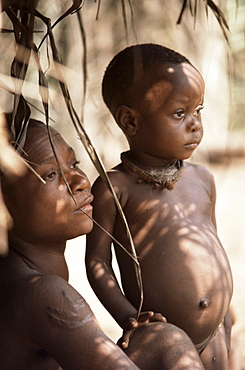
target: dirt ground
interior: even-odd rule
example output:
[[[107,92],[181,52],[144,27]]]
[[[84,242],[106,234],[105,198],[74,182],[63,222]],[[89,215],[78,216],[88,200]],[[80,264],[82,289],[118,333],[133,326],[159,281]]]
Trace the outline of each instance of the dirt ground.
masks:
[[[233,273],[234,283],[234,292],[232,301],[232,305],[236,316],[236,321],[234,329],[238,339],[241,365],[241,369],[245,369],[245,297],[244,293],[245,271],[245,191],[245,158],[233,160],[227,166],[214,165],[208,167],[215,176],[217,189],[217,198],[216,215],[219,235],[228,255]],[[90,305],[103,329],[112,340],[116,341],[120,336],[121,330],[108,313],[96,298],[87,281],[84,264],[84,249],[85,237],[80,237],[68,243],[66,254],[70,273],[70,283],[80,292]]]

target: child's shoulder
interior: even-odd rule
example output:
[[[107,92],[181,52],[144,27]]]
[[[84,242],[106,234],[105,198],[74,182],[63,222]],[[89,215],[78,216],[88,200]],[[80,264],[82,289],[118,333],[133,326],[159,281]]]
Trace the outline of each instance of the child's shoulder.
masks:
[[[120,186],[121,189],[125,187],[130,186],[129,185],[131,181],[131,177],[128,172],[124,169],[122,164],[121,163],[107,171],[106,174],[108,177],[114,188],[115,187]],[[93,188],[98,188],[98,187],[102,188],[106,188],[107,186],[104,180],[100,175],[99,177],[97,177],[93,185]]]
[[[185,171],[188,178],[192,178],[204,187],[210,196],[210,198],[216,197],[216,191],[215,180],[213,175],[207,168],[202,165],[196,164],[189,162],[185,162],[184,165]]]
[[[212,181],[214,180],[214,176],[213,175],[206,167],[202,165],[189,162],[184,162],[184,166],[185,170],[186,171],[190,172],[193,176],[197,176],[202,179],[208,181]]]

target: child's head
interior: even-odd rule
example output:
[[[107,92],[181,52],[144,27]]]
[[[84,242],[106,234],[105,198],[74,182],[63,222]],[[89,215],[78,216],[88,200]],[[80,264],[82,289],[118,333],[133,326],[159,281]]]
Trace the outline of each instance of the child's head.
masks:
[[[2,181],[5,202],[13,219],[14,225],[13,229],[11,233],[19,238],[31,243],[40,243],[45,242],[49,243],[62,242],[89,232],[92,228],[92,222],[82,211],[78,209],[72,198],[64,181],[52,149],[48,135],[47,128],[42,122],[30,119],[25,144],[22,152],[22,156],[41,177],[47,183],[45,184],[30,170],[22,177],[11,183],[7,177],[3,176]],[[85,174],[79,169],[75,154],[72,148],[66,143],[58,132],[51,128],[51,135],[55,150],[63,172],[78,206],[80,207],[91,216],[92,210],[90,204],[92,200],[92,196],[90,190],[90,184]]]
[[[163,46],[156,44],[140,44],[127,47],[116,55],[114,57],[108,65],[103,78],[102,85],[102,95],[105,103],[112,113],[121,105],[130,105],[130,103],[134,97],[135,85],[141,84],[146,77],[147,71],[150,67],[159,64],[171,64],[190,63],[188,59],[175,51]]]
[[[156,156],[172,159],[184,159],[188,158],[201,140],[202,136],[202,128],[200,114],[203,102],[204,90],[204,82],[200,74],[187,58],[176,52],[160,45],[152,44],[143,44],[129,47],[123,50],[115,56],[109,64],[105,72],[102,84],[102,92],[104,100],[119,126],[127,137],[131,150],[144,152]],[[176,147],[182,145],[181,151]],[[184,141],[179,143],[181,136]],[[187,144],[196,144],[191,146]]]

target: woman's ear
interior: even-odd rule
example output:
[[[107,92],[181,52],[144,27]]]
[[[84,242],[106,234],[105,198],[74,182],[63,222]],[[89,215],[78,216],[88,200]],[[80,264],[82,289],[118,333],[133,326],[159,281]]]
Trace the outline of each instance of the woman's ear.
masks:
[[[125,135],[132,136],[136,133],[137,129],[137,120],[135,114],[135,110],[131,108],[124,105],[122,105],[117,109],[116,113],[115,118],[118,125],[122,130],[125,134]]]

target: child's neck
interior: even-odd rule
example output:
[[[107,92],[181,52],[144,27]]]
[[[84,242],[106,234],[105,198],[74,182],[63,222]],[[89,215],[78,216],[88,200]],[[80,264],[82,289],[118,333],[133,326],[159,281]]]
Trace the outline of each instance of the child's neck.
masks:
[[[131,149],[125,152],[128,158],[132,163],[133,163],[139,167],[147,171],[148,169],[157,168],[161,169],[159,168],[167,167],[171,165],[176,162],[176,158],[169,159],[165,159],[160,157],[153,156],[146,153],[140,151],[136,151],[132,149]]]
[[[150,183],[157,187],[165,188],[169,190],[173,190],[176,182],[178,181],[182,174],[183,170],[183,162],[178,160],[174,160],[171,164],[159,167],[142,166],[135,163],[131,156],[130,151],[121,153],[121,160],[125,168],[132,172],[139,177],[140,180],[137,182],[139,183],[143,181]]]

